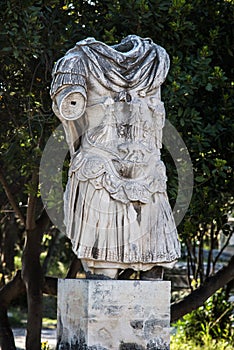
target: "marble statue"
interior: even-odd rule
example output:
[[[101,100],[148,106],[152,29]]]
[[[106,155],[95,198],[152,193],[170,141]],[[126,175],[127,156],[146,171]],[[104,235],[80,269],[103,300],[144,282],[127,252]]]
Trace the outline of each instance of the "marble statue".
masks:
[[[165,117],[164,105],[160,95],[160,88],[166,77],[169,67],[169,57],[165,50],[154,43],[149,38],[143,39],[135,35],[129,35],[117,45],[109,46],[92,38],[88,38],[79,42],[60,59],[54,67],[51,94],[54,111],[63,124],[70,151],[71,159],[68,181],[64,197],[64,209],[66,232],[72,243],[73,251],[81,260],[85,270],[95,274],[103,274],[114,278],[119,269],[131,268],[135,270],[146,271],[157,265],[172,267],[180,255],[180,245],[174,220],[166,191],[166,173],[164,164],[160,158],[160,150],[162,146],[162,133]]]

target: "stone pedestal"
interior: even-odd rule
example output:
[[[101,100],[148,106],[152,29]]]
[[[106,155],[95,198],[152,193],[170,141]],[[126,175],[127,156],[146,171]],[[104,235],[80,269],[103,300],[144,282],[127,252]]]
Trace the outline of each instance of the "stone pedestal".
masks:
[[[58,283],[58,350],[108,350],[112,349],[117,350],[144,350],[148,349],[161,350],[168,350],[170,342],[170,282],[166,281],[110,280],[102,280],[68,279],[64,280],[60,279]]]

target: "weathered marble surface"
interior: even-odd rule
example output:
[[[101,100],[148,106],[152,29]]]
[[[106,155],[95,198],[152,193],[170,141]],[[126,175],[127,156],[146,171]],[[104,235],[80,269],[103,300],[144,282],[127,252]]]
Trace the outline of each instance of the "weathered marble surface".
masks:
[[[155,350],[168,350],[170,341],[170,282],[164,281],[139,281],[135,280],[129,281],[103,280],[69,280],[59,280],[58,287],[58,350],[69,350],[73,349],[94,350],[108,350],[112,349],[117,350],[131,350],[135,349],[142,350],[150,349]]]
[[[129,35],[120,44],[109,46],[92,38],[81,41],[55,64],[51,89],[54,111],[64,126],[71,155],[71,166],[64,201],[66,233],[72,242],[73,250],[84,263],[84,268],[95,273],[95,269],[123,269],[131,267],[136,270],[147,270],[156,265],[172,266],[180,255],[180,245],[174,220],[166,192],[166,169],[160,157],[160,150],[162,146],[162,131],[165,119],[165,111],[161,96],[161,86],[166,78],[169,67],[169,58],[165,49],[156,44],[149,38],[143,39],[135,35]]]

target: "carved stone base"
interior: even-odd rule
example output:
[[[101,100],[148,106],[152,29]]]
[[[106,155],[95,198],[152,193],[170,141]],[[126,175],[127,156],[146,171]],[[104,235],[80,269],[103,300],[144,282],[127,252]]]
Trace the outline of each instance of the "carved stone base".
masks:
[[[80,279],[64,280],[60,279],[58,283],[58,339],[57,350],[118,350],[145,350],[149,349],[160,350],[169,350],[170,338],[170,282],[166,281],[110,280],[90,280]]]

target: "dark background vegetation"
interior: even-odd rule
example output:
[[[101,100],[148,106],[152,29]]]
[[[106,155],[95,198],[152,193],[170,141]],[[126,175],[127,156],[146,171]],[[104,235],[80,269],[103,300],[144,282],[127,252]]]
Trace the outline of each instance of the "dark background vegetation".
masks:
[[[172,321],[177,319],[198,307],[221,287],[225,289],[228,295],[234,276],[234,257],[218,273],[216,267],[218,259],[214,252],[218,247],[218,240],[221,229],[229,239],[231,235],[231,226],[228,221],[233,203],[233,175],[231,167],[233,163],[233,12],[234,4],[232,0],[141,0],[63,1],[49,0],[39,1],[1,0],[0,7],[0,122],[1,133],[0,152],[0,251],[1,255],[0,278],[0,346],[4,349],[14,349],[14,342],[7,318],[7,311],[12,302],[20,302],[19,296],[26,293],[28,314],[26,349],[40,350],[40,339],[42,308],[42,293],[56,295],[56,277],[75,276],[80,267],[79,262],[73,257],[69,243],[50,221],[41,201],[39,188],[38,171],[42,152],[50,135],[59,123],[52,111],[49,93],[52,69],[55,61],[78,41],[90,36],[110,44],[116,43],[129,34],[136,34],[142,37],[151,37],[154,42],[164,47],[170,55],[171,68],[162,90],[162,99],[165,103],[167,118],[177,129],[189,150],[194,172],[194,185],[192,201],[184,219],[178,228],[183,248],[184,259],[187,263],[190,291],[189,296],[172,306]],[[170,200],[173,206],[177,192],[177,175],[169,155],[165,150],[164,157],[168,171]],[[209,253],[205,258],[204,250]]]

